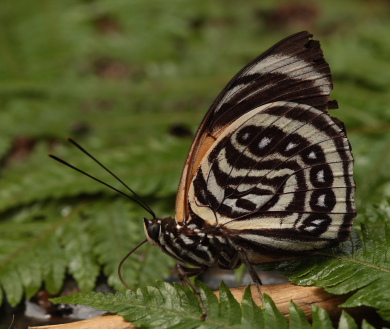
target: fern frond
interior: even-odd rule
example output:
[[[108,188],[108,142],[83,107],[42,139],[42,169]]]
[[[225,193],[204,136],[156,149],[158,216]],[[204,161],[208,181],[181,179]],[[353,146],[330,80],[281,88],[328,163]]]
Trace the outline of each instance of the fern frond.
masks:
[[[390,228],[384,224],[380,227],[370,228],[362,225],[362,239],[354,231],[349,240],[335,248],[316,252],[311,256],[264,267],[268,269],[275,269],[280,271],[296,284],[306,286],[313,285],[322,287],[330,293],[339,295],[349,293],[353,293],[341,307],[347,308],[365,305],[377,309],[383,319],[389,321],[390,301],[388,297],[390,293],[390,244]]]
[[[100,267],[98,263],[93,249],[94,245],[93,236],[88,232],[89,224],[85,219],[83,220],[72,220],[63,225],[57,233],[57,237],[61,243],[63,256],[68,271],[75,279],[81,291],[91,291],[96,285],[96,279],[98,276],[100,271]]]
[[[36,220],[32,214],[37,212],[32,210],[17,226],[14,221],[0,221],[0,285],[11,305],[18,305],[25,292],[27,298],[32,297],[44,284],[49,293],[54,294],[58,293],[62,287],[67,270],[75,278],[80,289],[88,291],[93,289],[102,265],[110,284],[117,289],[124,289],[117,276],[117,266],[126,253],[134,247],[137,241],[142,241],[144,237],[142,218],[143,213],[126,200],[113,200],[109,202],[84,202],[81,206],[73,208],[71,204],[62,209],[63,215],[61,215],[57,204],[47,205],[45,212],[41,211],[42,220]],[[169,276],[173,260],[149,244],[131,256],[124,266],[124,278],[131,286],[136,287],[150,283],[164,276]],[[160,271],[154,271],[157,263]]]
[[[90,223],[88,230],[92,240],[93,250],[102,266],[107,277],[109,284],[118,290],[124,290],[125,288],[119,280],[117,273],[117,269],[118,265],[125,255],[139,243],[145,239],[142,220],[145,215],[144,211],[137,208],[126,200],[118,199],[108,203],[102,202],[97,203],[87,209],[85,213],[88,216]],[[126,282],[133,287],[138,287],[152,282],[162,277],[166,277],[170,275],[170,269],[174,263],[173,259],[166,255],[150,244],[146,244],[142,248],[126,261],[123,268],[123,276]],[[160,271],[155,271],[156,267]]]
[[[264,295],[264,308],[260,308],[253,302],[249,286],[245,291],[242,301],[240,305],[225,284],[221,283],[219,300],[207,286],[197,280],[196,284],[200,291],[207,309],[207,317],[203,322],[201,316],[202,312],[199,301],[190,289],[177,284],[173,285],[163,282],[159,282],[152,286],[141,288],[134,292],[129,290],[125,295],[121,293],[111,294],[96,293],[94,292],[77,294],[51,299],[56,303],[80,304],[93,307],[101,310],[120,315],[135,326],[145,328],[233,328],[241,329],[274,328],[287,329],[334,328],[328,314],[321,308],[313,306],[312,310],[313,324],[309,324],[303,311],[292,302],[290,304],[290,324],[276,307],[270,296]],[[353,329],[357,328],[355,320],[343,311],[338,328],[343,329]],[[365,328],[373,328],[366,324]]]
[[[75,220],[80,209],[76,209],[64,217],[60,216],[54,206],[48,207],[40,214],[47,220],[34,220],[34,217],[29,220],[22,221],[17,227],[12,221],[4,221],[0,222],[0,231],[2,236],[2,240],[0,256],[0,285],[3,289],[11,306],[19,303],[25,291],[27,299],[32,297],[44,283],[47,290],[51,293],[58,293],[62,286],[69,259],[67,259],[59,235],[61,235],[61,229],[66,227],[69,221]]]
[[[41,148],[29,161],[22,165],[16,166],[9,170],[6,176],[2,178],[0,193],[0,212],[10,209],[27,205],[37,201],[70,197],[74,197],[81,194],[90,195],[101,193],[111,196],[115,193],[101,184],[92,183],[89,178],[81,176],[70,169],[47,158],[47,150]],[[131,186],[134,190],[143,195],[152,194],[157,197],[175,194],[184,160],[178,160],[177,155],[181,153],[184,159],[190,143],[186,140],[167,139],[163,142],[152,140],[148,148],[140,151],[140,146],[137,148],[130,145],[118,146],[109,150],[99,150],[93,153],[108,167]],[[100,168],[90,159],[85,156],[80,156],[80,152],[72,147],[71,151],[60,151],[58,155],[86,171],[95,175],[105,181],[110,182],[117,188],[123,187]],[[44,158],[47,163],[42,171],[42,162]]]

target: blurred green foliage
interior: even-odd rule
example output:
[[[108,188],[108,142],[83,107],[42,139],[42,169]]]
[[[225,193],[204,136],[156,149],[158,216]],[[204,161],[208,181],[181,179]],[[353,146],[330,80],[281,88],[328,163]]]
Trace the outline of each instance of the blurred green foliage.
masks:
[[[133,1],[113,0],[19,1],[0,2],[0,281],[10,303],[16,305],[24,295],[31,298],[43,285],[52,294],[61,289],[66,273],[73,274],[82,290],[92,290],[102,267],[115,289],[122,289],[116,274],[116,266],[127,251],[144,239],[142,219],[147,213],[121,196],[49,159],[46,154],[51,152],[119,188],[116,182],[76,149],[66,143],[66,137],[72,136],[148,201],[159,217],[174,216],[174,199],[183,164],[197,126],[213,100],[232,76],[248,62],[277,41],[300,30],[308,30],[319,39],[334,76],[333,98],[338,100],[340,109],[331,113],[345,122],[356,160],[357,206],[361,214],[356,222],[376,222],[369,216],[379,210],[388,221],[388,199],[390,192],[390,7],[387,1],[346,0],[342,1],[245,1],[219,0],[215,1],[153,0]],[[152,247],[145,246],[126,264],[126,281],[135,286],[169,275],[173,261]]]

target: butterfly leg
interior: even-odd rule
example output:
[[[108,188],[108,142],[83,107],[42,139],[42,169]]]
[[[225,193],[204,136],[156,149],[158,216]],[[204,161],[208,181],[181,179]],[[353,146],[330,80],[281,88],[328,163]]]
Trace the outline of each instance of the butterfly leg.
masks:
[[[261,280],[252,264],[250,263],[247,255],[245,251],[241,248],[238,249],[240,256],[241,254],[241,259],[248,269],[252,279],[256,285],[260,298],[263,300],[263,295],[261,291],[260,287],[262,284]]]
[[[202,298],[200,292],[191,281],[189,277],[195,276],[205,271],[207,269],[202,267],[193,268],[187,267],[180,264],[177,264],[178,275],[183,285],[191,288],[200,301],[200,304],[202,309],[202,313],[201,320],[203,321],[206,319],[207,315],[207,310],[204,303]]]

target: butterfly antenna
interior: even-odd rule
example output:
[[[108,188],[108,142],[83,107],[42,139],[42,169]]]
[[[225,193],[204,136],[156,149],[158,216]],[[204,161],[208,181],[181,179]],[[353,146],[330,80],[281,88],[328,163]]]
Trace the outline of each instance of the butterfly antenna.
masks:
[[[79,149],[85,154],[92,159],[98,164],[115,178],[135,196],[137,198],[133,198],[133,200],[143,207],[146,210],[152,215],[155,220],[156,216],[156,215],[143,199],[134,191],[122,180],[104,165],[80,145],[76,142],[70,138],[68,138],[69,143],[70,142]]]
[[[156,219],[156,216],[152,209],[147,205],[145,201],[126,184],[116,175],[111,171],[104,165],[76,142],[70,138],[67,138],[70,142],[98,164],[115,178],[124,186],[131,192],[132,192],[135,197],[133,197],[125,193],[110,185],[95,177],[78,168],[59,158],[51,154],[47,155],[57,161],[71,168],[76,171],[77,171],[94,180],[108,187],[122,195],[130,199],[139,205],[152,215],[153,219]]]

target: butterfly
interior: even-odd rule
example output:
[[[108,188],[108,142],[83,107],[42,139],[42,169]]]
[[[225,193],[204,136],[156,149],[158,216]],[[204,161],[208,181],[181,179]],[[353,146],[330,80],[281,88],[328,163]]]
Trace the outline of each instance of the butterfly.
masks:
[[[199,273],[210,267],[229,269],[237,268],[242,262],[252,265],[299,255],[306,252],[331,246],[347,239],[357,212],[354,203],[355,183],[353,177],[353,158],[343,123],[339,120],[329,115],[328,110],[337,108],[337,102],[330,100],[329,95],[333,87],[330,69],[324,58],[319,42],[311,39],[312,35],[307,32],[301,32],[290,36],[279,42],[249,63],[231,80],[215,100],[199,127],[185,164],[177,194],[175,218],[145,220],[145,230],[148,241],[180,261],[197,266]]]
[[[357,212],[354,202],[355,184],[353,177],[353,158],[344,125],[340,120],[329,115],[328,110],[339,108],[337,102],[330,99],[329,95],[333,87],[331,72],[318,42],[314,40],[309,32],[299,32],[280,41],[252,61],[237,73],[217,97],[202,121],[188,155],[180,181],[176,202],[176,217],[159,219],[137,195],[136,201],[152,214],[153,219],[143,219],[147,241],[184,264],[190,264],[195,267],[179,266],[179,272],[183,278],[199,274],[211,267],[232,270],[244,263],[248,266],[251,276],[256,283],[261,283],[252,265],[304,255],[315,250],[335,245],[347,239]]]

